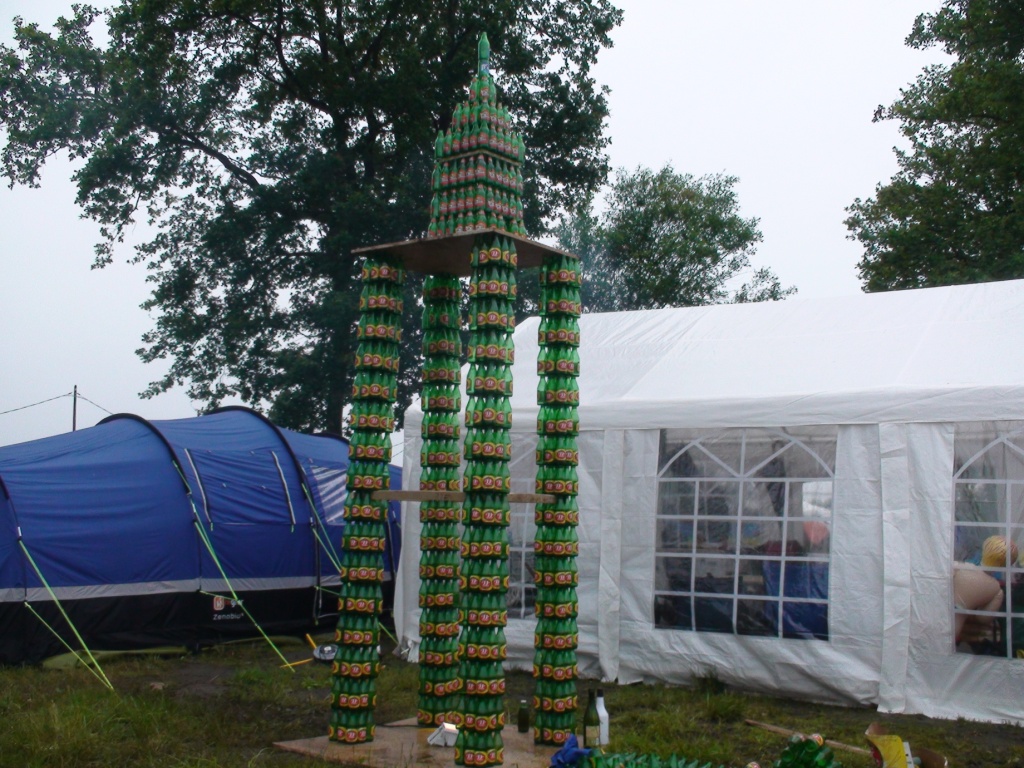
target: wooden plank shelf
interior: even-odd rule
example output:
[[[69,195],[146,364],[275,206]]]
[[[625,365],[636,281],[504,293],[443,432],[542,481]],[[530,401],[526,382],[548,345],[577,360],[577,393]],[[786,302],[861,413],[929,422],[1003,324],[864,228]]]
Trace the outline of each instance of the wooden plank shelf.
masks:
[[[402,502],[437,501],[463,502],[466,496],[465,492],[449,491],[437,491],[419,490],[415,491],[391,490],[373,491],[371,496],[374,501],[398,501]],[[519,493],[511,493],[507,495],[509,503],[555,503],[557,496],[550,494]]]
[[[522,269],[541,266],[545,254],[574,256],[563,250],[500,230],[487,229],[437,237],[412,240],[351,249],[354,255],[390,256],[399,259],[408,271],[429,274],[448,274],[458,276],[467,276],[471,274],[471,253],[477,235],[496,234],[515,242],[518,259],[518,268]]]

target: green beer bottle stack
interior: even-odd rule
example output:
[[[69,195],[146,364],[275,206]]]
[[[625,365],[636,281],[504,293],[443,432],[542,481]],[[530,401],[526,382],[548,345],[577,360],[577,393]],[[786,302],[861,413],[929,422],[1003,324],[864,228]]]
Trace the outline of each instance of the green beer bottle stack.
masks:
[[[818,734],[807,736],[798,733],[791,736],[785,749],[778,760],[774,761],[773,768],[842,768],[842,764],[836,759],[832,750],[825,742],[824,738]]]
[[[522,200],[523,182],[521,166],[525,156],[525,146],[521,135],[512,129],[509,111],[501,104],[494,80],[489,71],[489,59],[481,53],[480,62],[482,68],[471,81],[468,100],[455,107],[448,130],[438,133],[435,143],[435,167],[431,179],[431,213],[427,237],[434,238],[472,232],[492,230],[525,237]],[[481,39],[481,46],[486,40],[485,34]]]
[[[580,371],[578,318],[581,312],[579,259],[567,254],[547,254],[541,270],[541,320],[539,328],[538,383],[538,430],[536,492],[555,496],[555,501],[536,506],[535,579],[537,586],[534,673],[535,701],[534,742],[561,746],[575,731],[578,703],[576,686],[577,602],[578,504],[578,418],[579,390],[577,381]]]
[[[483,768],[504,763],[502,731],[505,721],[503,661],[508,651],[503,630],[507,623],[506,595],[509,581],[508,542],[511,441],[509,397],[512,391],[511,367],[514,356],[511,336],[516,263],[514,240],[495,234],[478,236],[474,245],[470,283],[470,370],[467,383],[464,489],[466,494],[462,514],[464,529],[461,543],[460,608],[462,631],[459,639],[460,675],[462,680],[461,741],[456,750],[456,764]]]
[[[459,539],[458,526],[460,507],[458,502],[431,500],[420,503],[421,536],[420,541],[420,625],[418,723],[426,728],[458,720],[461,685],[458,654]],[[458,278],[449,276],[427,276],[424,281],[422,327],[424,331],[423,408],[420,490],[459,490],[459,365],[461,351],[459,302],[461,290]]]
[[[383,557],[386,527],[387,502],[372,499],[373,491],[389,489],[389,464],[392,452],[390,435],[394,427],[393,409],[396,395],[404,269],[385,260],[366,259],[362,271],[363,289],[360,299],[361,315],[359,325],[350,424],[352,431],[350,450],[352,459],[347,476],[348,493],[344,509],[345,526],[341,545],[339,614],[335,634],[337,650],[332,667],[332,699],[328,739],[345,743],[360,743],[374,740],[377,673],[379,669],[379,615],[382,603]]]

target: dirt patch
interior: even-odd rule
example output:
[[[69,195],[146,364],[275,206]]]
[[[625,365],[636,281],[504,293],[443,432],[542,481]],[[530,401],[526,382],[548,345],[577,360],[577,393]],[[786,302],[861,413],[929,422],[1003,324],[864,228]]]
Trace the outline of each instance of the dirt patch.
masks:
[[[167,670],[170,674],[164,682],[168,691],[176,697],[213,698],[221,695],[228,690],[228,682],[235,671],[231,666],[196,659]]]

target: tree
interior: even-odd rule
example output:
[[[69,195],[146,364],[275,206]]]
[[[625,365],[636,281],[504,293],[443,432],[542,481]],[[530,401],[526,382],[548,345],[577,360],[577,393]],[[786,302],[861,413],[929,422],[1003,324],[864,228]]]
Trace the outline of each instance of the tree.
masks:
[[[147,267],[154,291],[144,307],[157,312],[156,327],[143,337],[142,360],[170,359],[170,371],[146,391],[150,396],[180,384],[208,409],[232,394],[255,406],[270,404],[270,416],[287,427],[340,429],[340,411],[349,397],[360,285],[351,248],[419,236],[426,228],[435,133],[466,94],[481,31],[491,39],[496,77],[529,148],[526,171],[527,227],[538,234],[551,216],[599,187],[606,177],[606,91],[595,84],[589,69],[622,14],[607,1],[532,0],[473,3],[462,0],[217,0],[124,0],[104,15],[110,41],[97,48],[89,32],[101,15],[89,6],[76,6],[72,18],[59,20],[55,36],[16,20],[17,48],[0,47],[0,122],[8,138],[2,154],[3,172],[11,183],[35,184],[49,155],[64,151],[81,163],[74,175],[83,212],[103,226],[95,264],[104,266],[137,217],[151,222],[157,232],[133,257]],[[404,371],[405,399],[417,383],[416,283],[409,280]]]
[[[910,150],[896,150],[899,172],[886,184],[879,184],[872,199],[853,201],[845,225],[865,249],[858,269],[866,290],[872,291],[997,280],[1024,277],[1024,19],[1024,7],[1016,0],[946,0],[938,12],[919,16],[906,43],[913,48],[940,46],[956,60],[951,64],[929,66],[890,108],[878,107],[874,120],[900,120],[902,133],[910,142]]]
[[[744,219],[739,213],[735,191],[736,177],[715,174],[698,178],[675,172],[670,164],[656,172],[642,167],[631,173],[620,170],[609,191],[606,211],[599,217],[589,210],[564,219],[556,232],[562,248],[583,256],[583,300],[586,311],[613,311],[720,303],[730,299],[728,284],[750,268],[750,259],[762,238],[756,218]],[[731,301],[779,300],[796,292],[794,287],[783,289],[777,277],[768,269],[762,269],[732,294]]]

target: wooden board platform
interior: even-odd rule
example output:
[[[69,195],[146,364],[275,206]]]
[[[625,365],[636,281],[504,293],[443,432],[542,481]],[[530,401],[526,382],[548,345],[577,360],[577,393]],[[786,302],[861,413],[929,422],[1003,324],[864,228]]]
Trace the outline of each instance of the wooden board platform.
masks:
[[[556,254],[571,255],[561,249],[502,231],[492,230],[481,230],[427,239],[419,239],[352,249],[353,255],[388,256],[399,259],[408,271],[429,274],[448,274],[458,276],[467,276],[471,274],[471,252],[476,236],[494,231],[501,236],[515,242],[519,269],[542,266],[545,254]]]
[[[400,501],[413,502],[430,501],[461,502],[465,501],[466,493],[458,491],[441,491],[381,490],[372,492],[371,499],[381,501]],[[526,503],[530,504],[549,503],[554,503],[558,498],[552,494],[520,493],[508,493],[507,497],[508,503]]]
[[[414,718],[375,727],[375,741],[359,745],[345,745],[329,741],[328,736],[274,743],[277,748],[334,763],[367,765],[373,768],[410,768],[422,766],[429,768],[452,768],[454,764],[454,748],[429,745],[426,739],[434,729],[418,727]],[[547,768],[557,747],[534,745],[532,730],[522,735],[514,727],[506,726],[502,733],[504,745],[504,766],[511,768]]]

